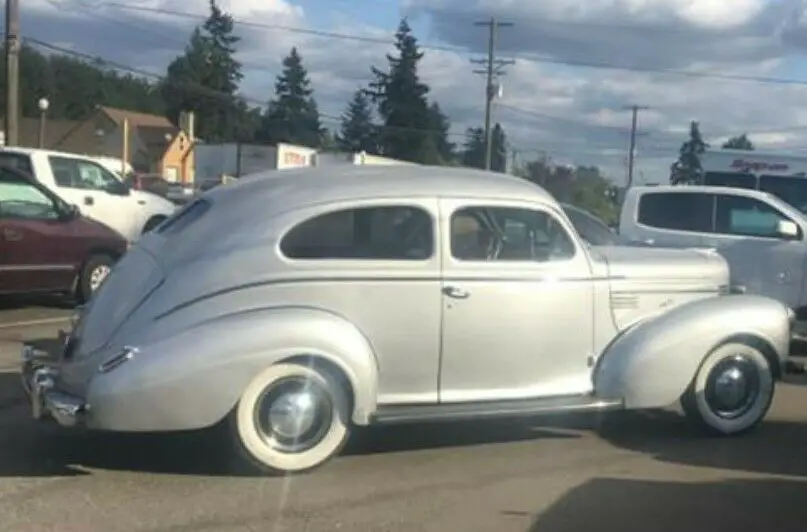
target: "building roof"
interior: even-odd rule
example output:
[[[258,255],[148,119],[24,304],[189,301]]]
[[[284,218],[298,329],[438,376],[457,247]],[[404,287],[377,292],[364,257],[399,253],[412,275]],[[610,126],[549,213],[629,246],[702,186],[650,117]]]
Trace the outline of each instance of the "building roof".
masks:
[[[174,131],[178,129],[164,116],[144,113],[104,106],[99,106],[99,110],[107,116],[120,127],[123,125],[124,119],[128,119],[130,127],[134,128],[145,127],[156,127],[169,128]]]
[[[45,126],[45,140],[44,144],[46,148],[51,148],[70,149],[63,146],[63,141],[75,131],[79,129],[83,123],[82,121],[62,120],[55,120],[47,119]],[[36,148],[39,142],[39,128],[40,122],[39,118],[29,117],[22,117],[19,122],[19,145],[23,147]],[[93,141],[96,139],[90,139],[90,141],[82,144],[81,149],[76,151],[88,151],[94,148]],[[0,117],[0,120],[4,120],[4,117]]]

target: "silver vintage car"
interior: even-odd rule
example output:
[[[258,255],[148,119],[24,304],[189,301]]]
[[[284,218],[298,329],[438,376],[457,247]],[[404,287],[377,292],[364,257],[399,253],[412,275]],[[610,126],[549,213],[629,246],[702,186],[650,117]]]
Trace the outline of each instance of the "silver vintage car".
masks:
[[[30,346],[23,350],[23,373],[35,417],[106,431],[174,431],[227,426],[243,456],[267,472],[288,473],[314,468],[339,452],[352,426],[469,419],[592,410],[661,408],[681,401],[688,416],[708,431],[729,436],[754,428],[767,413],[785,363],[792,317],[783,304],[760,296],[726,295],[729,273],[726,261],[711,251],[589,246],[580,239],[560,206],[543,189],[514,177],[458,168],[345,166],[292,170],[256,175],[204,193],[134,245],[73,325],[58,361],[48,360]]]

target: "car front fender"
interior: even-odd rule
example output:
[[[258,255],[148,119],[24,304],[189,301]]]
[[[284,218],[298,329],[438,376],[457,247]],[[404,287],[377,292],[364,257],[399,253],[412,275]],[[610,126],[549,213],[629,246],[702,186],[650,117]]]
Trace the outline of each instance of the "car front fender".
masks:
[[[730,295],[692,301],[638,322],[618,335],[603,352],[596,365],[593,378],[595,394],[600,397],[622,398],[626,408],[642,409],[666,407],[676,402],[689,385],[706,355],[718,346],[729,341],[751,342],[759,346],[769,359],[775,371],[781,371],[788,354],[790,339],[790,318],[787,307],[775,300],[752,295]]]
[[[365,425],[376,407],[378,372],[377,360],[367,339],[352,323],[337,315],[322,310],[303,307],[279,307],[231,314],[198,324],[177,334],[146,345],[133,345],[138,351],[129,360],[107,373],[98,373],[90,383],[86,398],[91,410],[87,424],[92,428],[120,431],[167,431],[199,429],[215,425],[231,411],[249,382],[258,372],[275,363],[291,360],[307,363],[317,363],[338,371],[350,385],[353,402],[353,422]]]

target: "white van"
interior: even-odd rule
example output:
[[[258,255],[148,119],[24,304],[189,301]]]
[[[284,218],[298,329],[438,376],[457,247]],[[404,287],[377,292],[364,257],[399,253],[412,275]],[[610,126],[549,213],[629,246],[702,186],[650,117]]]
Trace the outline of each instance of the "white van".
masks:
[[[69,203],[75,204],[84,215],[101,222],[115,230],[132,243],[144,233],[154,228],[173,213],[178,207],[167,199],[145,191],[133,190],[92,157],[63,152],[15,147],[0,148],[0,163],[15,167],[31,175],[46,187]]]
[[[799,210],[774,195],[762,191],[716,186],[668,186],[631,187],[626,193],[620,217],[620,235],[627,241],[662,247],[705,247],[714,248],[727,259],[731,270],[732,282],[736,290],[768,296],[780,300],[795,310],[800,321],[807,320],[807,297],[805,269],[807,265],[807,220]]]

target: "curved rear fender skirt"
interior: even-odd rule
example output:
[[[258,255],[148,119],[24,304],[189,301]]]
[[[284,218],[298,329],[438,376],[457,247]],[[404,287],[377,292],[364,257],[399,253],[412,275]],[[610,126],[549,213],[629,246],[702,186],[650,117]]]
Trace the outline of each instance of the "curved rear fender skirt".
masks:
[[[687,303],[637,324],[616,338],[606,349],[595,368],[594,377],[594,389],[597,396],[624,399],[626,408],[661,408],[673,404],[687,388],[705,356],[721,343],[738,336],[752,337],[767,344],[782,364],[788,355],[790,332],[786,307],[776,300],[755,296],[736,295],[703,299]]]
[[[326,359],[342,371],[352,387],[353,421],[358,424],[367,424],[376,407],[378,372],[377,360],[366,338],[356,327],[339,316],[319,310],[303,308],[276,308],[232,315],[200,324],[179,334],[148,345],[136,345],[140,352],[129,361],[109,373],[94,375],[86,395],[89,408],[87,419],[88,427],[103,430],[137,432],[192,430],[213,426],[224,418],[235,405],[246,386],[258,372],[276,362],[293,356],[306,355]]]

